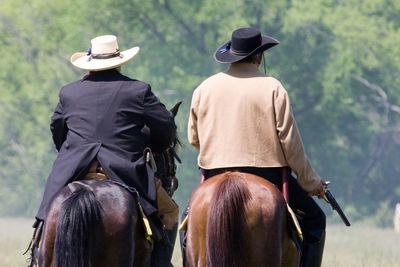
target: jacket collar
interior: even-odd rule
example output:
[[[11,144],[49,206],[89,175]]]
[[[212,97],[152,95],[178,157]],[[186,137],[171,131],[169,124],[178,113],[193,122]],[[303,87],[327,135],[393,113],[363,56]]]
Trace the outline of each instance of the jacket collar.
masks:
[[[245,78],[250,77],[254,77],[265,76],[265,74],[261,73],[258,68],[259,67],[255,64],[249,63],[233,63],[235,64],[231,64],[229,68],[223,73],[225,73],[232,76]]]
[[[109,69],[111,70],[98,71],[94,72],[90,72],[85,76],[81,79],[83,80],[98,81],[106,81],[119,80],[123,77],[125,77],[116,69]]]

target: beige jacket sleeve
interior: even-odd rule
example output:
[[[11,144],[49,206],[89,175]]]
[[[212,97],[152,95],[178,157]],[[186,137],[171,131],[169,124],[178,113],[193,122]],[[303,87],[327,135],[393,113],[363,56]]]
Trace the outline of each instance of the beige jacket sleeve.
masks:
[[[276,119],[276,123],[278,134],[282,149],[289,167],[293,170],[297,177],[300,185],[305,191],[309,192],[316,188],[321,181],[320,177],[312,167],[305,153],[303,143],[295,120],[293,114],[288,94],[280,83],[278,88],[277,88],[274,100]]]
[[[199,98],[199,94],[198,90],[195,90],[192,97],[191,105],[189,113],[188,130],[188,140],[190,144],[191,144],[199,150],[200,148],[200,144],[198,136],[197,119],[198,110]]]

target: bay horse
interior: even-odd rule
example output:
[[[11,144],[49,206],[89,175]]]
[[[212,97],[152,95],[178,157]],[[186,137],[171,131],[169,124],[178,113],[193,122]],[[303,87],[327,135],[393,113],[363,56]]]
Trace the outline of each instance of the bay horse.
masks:
[[[43,267],[50,266],[65,267],[80,266],[85,267],[94,266],[98,267],[115,266],[150,266],[151,246],[144,236],[144,229],[140,221],[140,216],[135,198],[124,188],[105,180],[87,180],[72,182],[62,190],[53,201],[48,213],[40,248],[39,266]]]
[[[207,179],[193,193],[190,200],[186,242],[185,266],[194,267],[258,267],[262,266],[275,267],[287,266],[292,267],[299,266],[300,260],[300,255],[288,232],[286,203],[280,191],[270,182],[260,177],[251,174],[236,172],[227,172]]]
[[[39,248],[39,267],[113,267],[150,266],[153,246],[146,237],[142,211],[135,196],[135,189],[111,181],[107,179],[100,180],[86,180],[74,181],[63,188],[53,200],[48,212]],[[176,154],[176,150],[180,143],[176,135],[173,142],[165,151],[154,155],[157,167],[156,177],[160,179],[163,186],[171,197],[177,187],[177,180],[175,176],[176,165],[175,159],[179,160]],[[170,110],[175,117],[182,102],[179,102]]]

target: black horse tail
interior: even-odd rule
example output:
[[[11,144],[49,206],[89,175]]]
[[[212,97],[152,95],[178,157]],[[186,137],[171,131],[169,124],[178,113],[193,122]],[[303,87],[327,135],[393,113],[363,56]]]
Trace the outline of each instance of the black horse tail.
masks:
[[[222,181],[218,186],[211,202],[208,217],[208,226],[206,245],[206,266],[211,267],[242,267],[246,266],[247,258],[245,246],[246,235],[248,230],[245,216],[244,215],[247,202],[251,195],[249,190],[238,173],[227,173],[230,177]]]
[[[89,188],[83,187],[72,193],[62,204],[57,231],[55,244],[56,258],[56,267],[89,267],[90,251],[94,241],[95,232],[101,220],[101,207],[94,194]]]

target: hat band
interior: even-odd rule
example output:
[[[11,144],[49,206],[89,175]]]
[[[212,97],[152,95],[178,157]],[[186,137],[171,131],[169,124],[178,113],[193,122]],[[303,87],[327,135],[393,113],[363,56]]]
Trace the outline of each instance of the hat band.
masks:
[[[123,54],[122,56],[117,48],[117,51],[113,53],[94,54],[91,54],[91,58],[94,59],[108,59],[116,57],[123,57]]]
[[[232,53],[239,56],[246,55],[252,52],[253,51],[239,52],[237,51],[232,48],[230,49]]]

